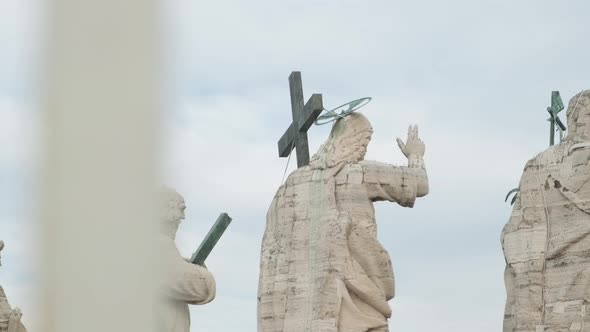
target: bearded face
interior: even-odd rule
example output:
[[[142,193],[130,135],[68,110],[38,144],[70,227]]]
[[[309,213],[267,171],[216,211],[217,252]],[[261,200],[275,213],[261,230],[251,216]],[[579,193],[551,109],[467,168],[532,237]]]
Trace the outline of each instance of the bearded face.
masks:
[[[161,192],[161,196],[160,198],[162,203],[161,208],[161,215],[160,219],[161,223],[161,228],[164,233],[174,238],[177,230],[182,220],[185,219],[185,213],[186,205],[183,197],[176,191],[170,188],[164,188]]]
[[[179,222],[185,218],[185,213],[186,205],[184,200],[182,196],[178,195],[168,202],[168,210],[167,221],[172,222]]]
[[[341,163],[357,162],[364,159],[373,130],[368,120],[365,116],[359,113],[353,113],[343,118],[337,120],[326,143],[324,143],[318,152],[311,160],[310,166],[320,168],[329,168]]]

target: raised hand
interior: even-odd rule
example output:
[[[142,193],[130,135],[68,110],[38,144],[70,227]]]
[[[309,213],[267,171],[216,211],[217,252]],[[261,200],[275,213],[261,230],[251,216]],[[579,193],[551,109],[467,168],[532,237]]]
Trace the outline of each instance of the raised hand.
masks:
[[[425,152],[425,145],[419,137],[418,132],[418,126],[417,125],[413,126],[409,126],[407,140],[405,144],[400,138],[397,138],[397,142],[400,149],[405,156],[408,157],[412,155],[423,157]]]

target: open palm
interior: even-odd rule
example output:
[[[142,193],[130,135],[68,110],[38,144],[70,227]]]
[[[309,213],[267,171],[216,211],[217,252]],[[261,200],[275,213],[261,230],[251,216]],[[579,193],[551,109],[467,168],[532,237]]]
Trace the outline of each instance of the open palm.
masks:
[[[408,135],[407,140],[405,143],[399,138],[397,138],[397,142],[400,149],[405,156],[408,157],[411,155],[416,155],[421,157],[424,156],[425,150],[425,145],[423,141],[419,137],[418,130],[418,126],[417,125],[413,126],[410,126],[408,130]]]

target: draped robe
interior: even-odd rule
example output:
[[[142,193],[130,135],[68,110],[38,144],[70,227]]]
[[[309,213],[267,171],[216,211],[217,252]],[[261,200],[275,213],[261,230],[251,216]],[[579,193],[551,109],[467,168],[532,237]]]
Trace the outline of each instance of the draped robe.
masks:
[[[504,228],[502,234],[502,245],[506,261],[505,279],[507,295],[504,319],[504,332],[555,331],[590,332],[590,149],[587,145],[576,148],[572,142],[565,142],[548,149],[527,163],[520,182],[520,189],[509,221]]]
[[[394,295],[394,276],[389,255],[377,239],[377,229],[374,212],[373,202],[385,200],[397,203],[405,207],[412,207],[417,196],[424,196],[428,191],[428,180],[423,167],[397,167],[377,162],[361,161],[326,169],[320,169],[306,166],[294,171],[278,190],[267,213],[267,223],[262,245],[258,298],[258,330],[265,332],[300,332],[304,331],[343,332],[387,331],[387,319],[392,315],[388,302]]]

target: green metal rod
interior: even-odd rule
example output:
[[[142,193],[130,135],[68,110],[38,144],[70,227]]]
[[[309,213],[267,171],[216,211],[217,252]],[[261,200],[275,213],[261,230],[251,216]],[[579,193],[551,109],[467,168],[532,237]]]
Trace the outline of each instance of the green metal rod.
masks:
[[[193,264],[199,265],[203,265],[205,261],[233,219],[226,213],[221,213],[217,220],[208,233],[202,242],[199,247],[192,256],[190,260]]]
[[[550,126],[550,146],[552,146],[554,145],[555,127],[555,120],[553,119],[551,119]]]

